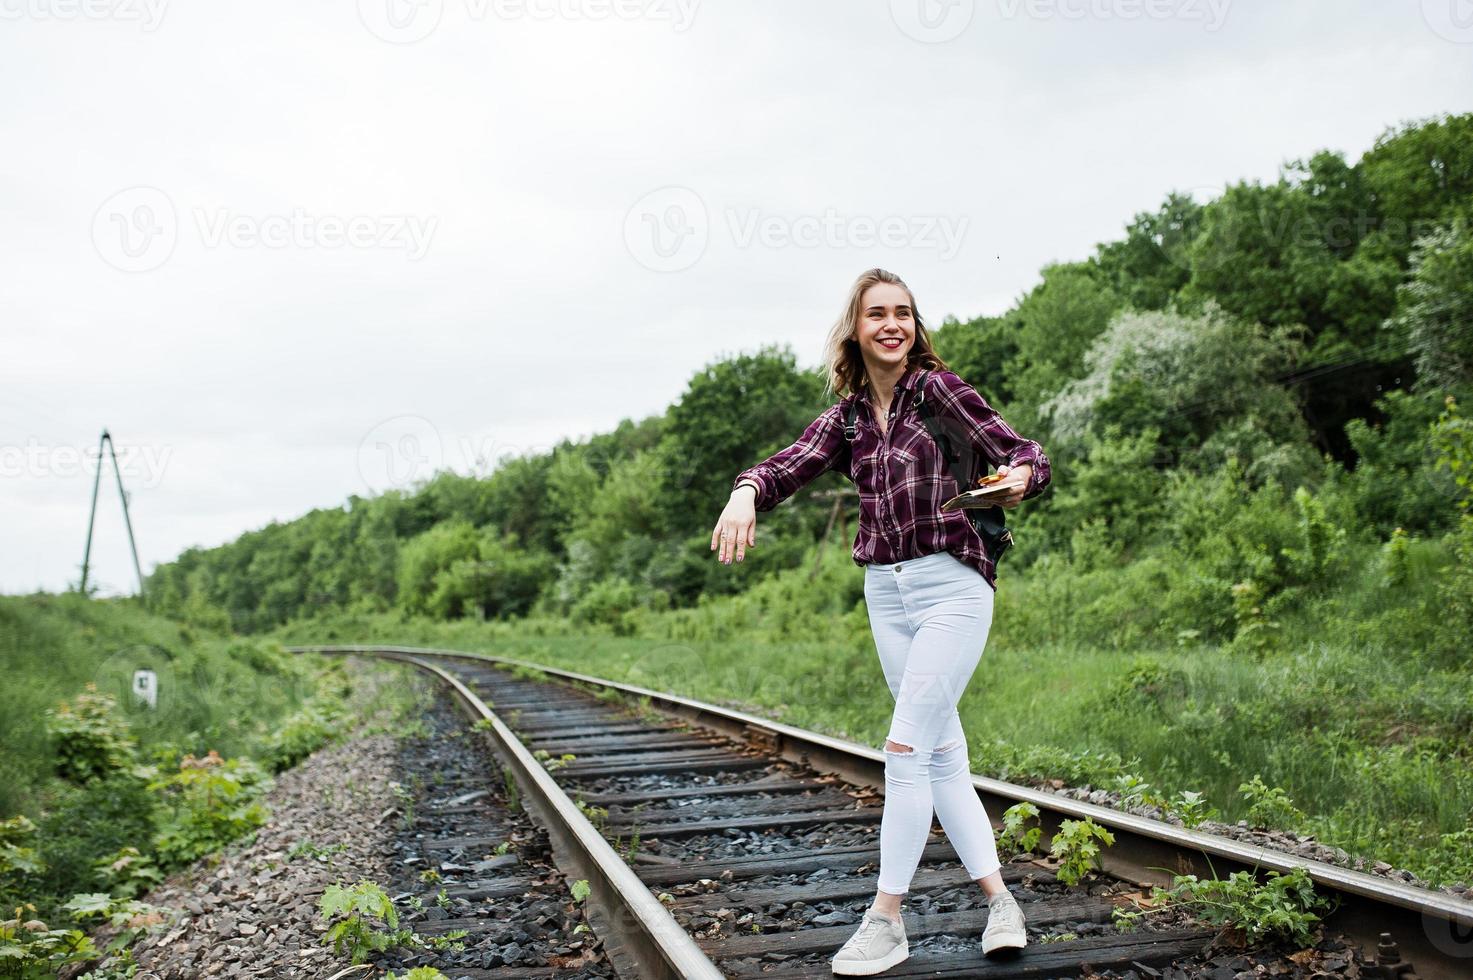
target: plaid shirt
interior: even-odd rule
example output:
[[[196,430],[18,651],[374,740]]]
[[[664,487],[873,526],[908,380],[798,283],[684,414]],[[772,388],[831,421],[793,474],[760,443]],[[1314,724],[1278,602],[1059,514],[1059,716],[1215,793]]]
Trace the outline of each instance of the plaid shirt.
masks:
[[[964,511],[940,512],[940,505],[960,491],[916,409],[914,385],[921,370],[912,364],[896,383],[886,434],[882,434],[873,416],[867,392],[849,395],[820,415],[793,445],[737,475],[732,487],[749,482],[756,488],[755,510],[766,513],[830,468],[848,476],[860,493],[860,519],[852,556],[857,564],[889,564],[945,550],[977,570],[995,590],[995,565]],[[1031,464],[1032,470],[1023,499],[1037,496],[1051,480],[1050,462],[1038,443],[1019,436],[973,387],[951,371],[930,371],[926,393],[935,418],[951,438],[954,450],[962,453],[962,466],[976,478],[986,473],[985,466]],[[861,399],[852,446],[845,438],[844,413],[856,397]]]

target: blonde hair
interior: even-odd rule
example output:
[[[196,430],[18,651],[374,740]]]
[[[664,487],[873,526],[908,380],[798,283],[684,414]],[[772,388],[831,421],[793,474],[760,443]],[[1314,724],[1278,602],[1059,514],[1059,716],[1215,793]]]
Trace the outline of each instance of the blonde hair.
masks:
[[[930,370],[950,370],[935,351],[910,289],[896,274],[880,268],[874,268],[861,273],[850,288],[843,313],[831,328],[825,343],[825,357],[827,377],[825,394],[843,396],[860,390],[869,380],[856,335],[865,291],[871,286],[881,282],[900,286],[908,295],[914,322],[914,340],[908,356],[908,366],[918,365]]]

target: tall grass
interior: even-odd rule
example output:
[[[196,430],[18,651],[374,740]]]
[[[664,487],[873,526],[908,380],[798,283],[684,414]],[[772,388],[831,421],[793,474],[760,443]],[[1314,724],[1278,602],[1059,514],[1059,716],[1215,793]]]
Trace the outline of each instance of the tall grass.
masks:
[[[47,710],[79,694],[88,683],[116,697],[124,708],[129,727],[145,753],[164,744],[199,755],[213,748],[228,756],[241,753],[301,703],[314,687],[307,666],[281,651],[279,644],[263,639],[239,639],[151,616],[130,599],[89,600],[75,594],[0,597],[0,664],[5,672],[0,695],[0,816],[36,808],[36,792],[50,777],[54,760],[44,725]],[[130,686],[135,669],[154,669],[158,679],[158,707],[151,711],[133,700]]]

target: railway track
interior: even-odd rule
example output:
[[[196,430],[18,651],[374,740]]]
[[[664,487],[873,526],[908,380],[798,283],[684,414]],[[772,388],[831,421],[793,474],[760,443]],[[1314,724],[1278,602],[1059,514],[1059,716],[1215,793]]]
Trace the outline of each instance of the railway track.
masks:
[[[524,803],[548,833],[559,865],[592,885],[588,915],[621,975],[633,977],[828,977],[828,959],[852,932],[873,891],[884,762],[881,751],[698,701],[548,667],[458,651],[376,646],[298,646],[293,651],[379,656],[409,662],[449,686],[492,738],[493,747],[522,787]],[[1243,868],[1286,871],[1304,865],[1320,890],[1339,900],[1327,924],[1363,949],[1373,977],[1473,978],[1473,906],[1446,895],[976,775],[973,782],[992,816],[1023,800],[1040,809],[1046,841],[1064,819],[1090,818],[1116,835],[1102,859],[1110,880],[1066,889],[1047,865],[1024,859],[1003,864],[1003,877],[1022,905],[1031,932],[1029,947],[1009,959],[986,960],[977,949],[987,906],[943,837],[928,845],[906,902],[911,957],[884,976],[977,977],[1066,977],[1106,970],[1148,972],[1202,951],[1217,932],[1191,925],[1123,933],[1113,927],[1112,908],[1167,878],[1160,870],[1222,876]]]

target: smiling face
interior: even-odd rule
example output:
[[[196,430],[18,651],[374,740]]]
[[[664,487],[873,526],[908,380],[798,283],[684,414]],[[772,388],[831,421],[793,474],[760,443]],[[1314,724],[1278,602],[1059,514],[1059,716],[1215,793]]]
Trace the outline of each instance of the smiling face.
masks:
[[[905,288],[891,283],[880,282],[869,286],[864,292],[855,335],[863,358],[870,375],[885,373],[898,366],[903,369],[915,340],[915,322],[911,296]]]

